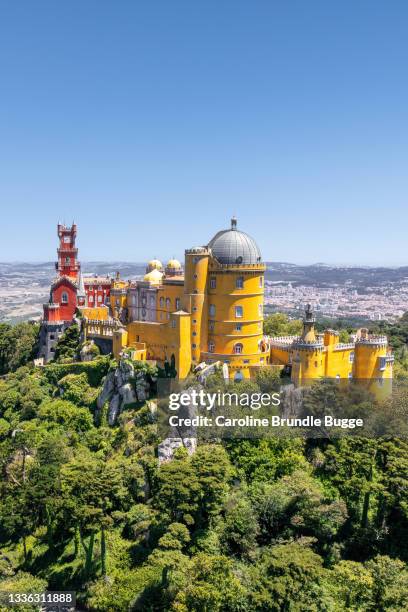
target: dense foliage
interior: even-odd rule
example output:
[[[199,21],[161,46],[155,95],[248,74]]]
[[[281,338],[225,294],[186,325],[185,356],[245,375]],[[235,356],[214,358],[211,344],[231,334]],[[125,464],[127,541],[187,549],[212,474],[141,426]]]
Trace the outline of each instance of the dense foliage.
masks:
[[[105,415],[98,414],[95,400],[107,371],[116,365],[103,356],[87,363],[54,363],[43,368],[19,367],[0,380],[0,590],[76,590],[83,609],[107,611],[145,610],[200,611],[360,611],[405,610],[408,606],[408,442],[397,438],[284,439],[238,440],[200,445],[191,457],[182,447],[171,462],[157,464],[157,436],[149,405],[124,410],[115,426],[108,427]],[[265,390],[277,377],[260,372],[255,381],[238,385],[238,390],[249,389]]]
[[[6,323],[0,323],[0,375],[6,374],[32,361],[36,354],[39,329],[38,324],[23,322],[13,326]]]

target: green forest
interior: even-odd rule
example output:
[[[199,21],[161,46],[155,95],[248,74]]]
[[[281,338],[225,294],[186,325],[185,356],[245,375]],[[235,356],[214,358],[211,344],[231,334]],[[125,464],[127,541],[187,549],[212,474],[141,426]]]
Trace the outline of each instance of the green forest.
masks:
[[[408,610],[408,441],[401,437],[284,438],[216,441],[199,444],[192,456],[181,446],[171,461],[159,464],[157,427],[150,400],[131,403],[120,413],[114,425],[109,425],[106,409],[98,409],[96,401],[105,379],[119,364],[94,350],[90,361],[79,361],[79,331],[73,326],[59,340],[55,361],[43,367],[33,367],[38,331],[36,324],[22,323],[15,326],[0,324],[0,592],[76,591],[79,609],[108,612],[143,611],[203,612],[399,611]],[[388,337],[396,355],[395,375],[398,381],[408,379],[408,313],[395,324],[377,324]],[[277,313],[265,319],[265,333],[296,333],[300,323]],[[269,374],[261,371],[251,383],[236,383],[236,389],[265,390]],[[136,372],[148,380],[154,400],[154,382],[160,372],[140,362]],[[217,384],[216,376],[207,385]],[[353,330],[343,329],[344,337]]]

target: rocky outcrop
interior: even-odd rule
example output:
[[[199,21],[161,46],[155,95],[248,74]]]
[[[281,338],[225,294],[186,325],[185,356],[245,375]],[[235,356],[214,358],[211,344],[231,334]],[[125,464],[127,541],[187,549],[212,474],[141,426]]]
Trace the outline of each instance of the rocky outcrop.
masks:
[[[82,348],[80,350],[80,360],[83,362],[92,361],[99,354],[99,350],[98,349],[94,343],[93,340],[92,340],[83,344]]]
[[[173,459],[174,454],[176,450],[182,446],[186,449],[189,455],[193,455],[196,450],[197,446],[197,438],[178,438],[167,438],[161,442],[158,446],[158,458],[160,464],[168,462]]]
[[[127,405],[145,402],[149,398],[150,385],[143,370],[136,370],[132,362],[122,359],[116,369],[109,372],[106,377],[101,391],[97,399],[97,407],[100,412],[108,402],[108,421],[109,425],[115,425],[118,416]]]

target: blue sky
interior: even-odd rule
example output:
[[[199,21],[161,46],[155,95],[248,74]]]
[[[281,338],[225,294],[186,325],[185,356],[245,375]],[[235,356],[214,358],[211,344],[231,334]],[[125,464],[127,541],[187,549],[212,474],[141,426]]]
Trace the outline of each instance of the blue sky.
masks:
[[[282,1],[142,1],[72,0],[68,1],[0,1],[0,195],[1,215],[0,260],[50,260],[55,258],[57,220],[76,221],[79,227],[78,243],[81,259],[143,261],[154,255],[159,257],[182,256],[184,248],[208,242],[216,231],[229,225],[231,214],[237,215],[239,227],[256,237],[265,259],[275,261],[379,264],[388,265],[408,264],[407,230],[408,224],[408,36],[408,3],[402,0]]]

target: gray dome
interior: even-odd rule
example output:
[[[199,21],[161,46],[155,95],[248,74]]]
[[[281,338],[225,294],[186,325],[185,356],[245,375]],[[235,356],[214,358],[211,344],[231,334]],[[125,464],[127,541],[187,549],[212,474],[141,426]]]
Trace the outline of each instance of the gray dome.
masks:
[[[235,217],[231,221],[231,229],[220,231],[214,236],[208,245],[211,250],[214,257],[222,264],[255,264],[261,262],[261,253],[255,241],[247,234],[236,229],[237,223]]]

